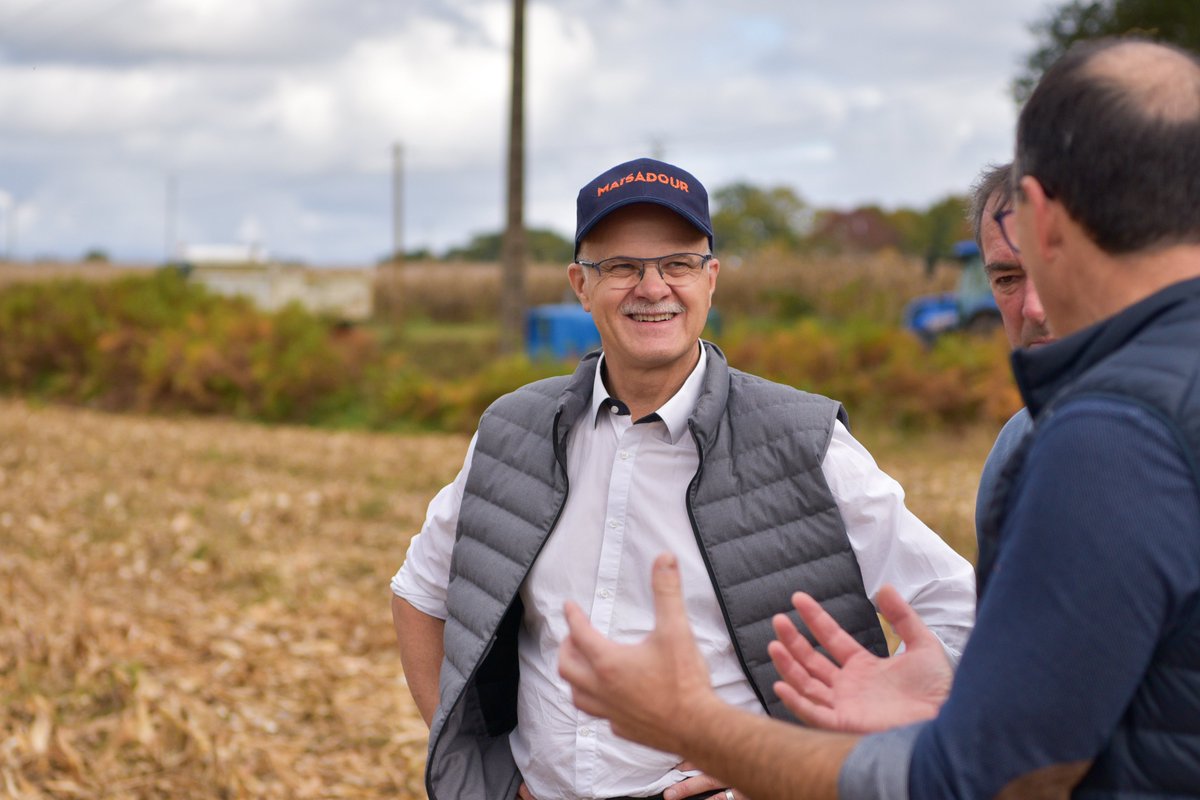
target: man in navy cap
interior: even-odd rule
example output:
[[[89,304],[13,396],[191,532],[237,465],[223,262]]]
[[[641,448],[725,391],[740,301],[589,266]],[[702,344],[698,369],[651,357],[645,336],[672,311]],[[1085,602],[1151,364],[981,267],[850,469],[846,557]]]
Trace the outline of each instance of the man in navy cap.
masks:
[[[585,185],[578,195],[575,261],[568,268],[569,283],[601,332],[602,351],[585,357],[573,375],[533,383],[499,400],[483,416],[460,475],[432,501],[427,519],[392,583],[394,618],[407,682],[420,711],[431,727],[426,783],[430,798],[508,798],[741,797],[740,793],[667,754],[616,738],[608,724],[574,708],[556,656],[568,632],[561,608],[567,599],[585,608],[591,623],[616,641],[637,641],[654,627],[654,602],[644,577],[658,551],[678,552],[687,609],[717,695],[747,712],[790,718],[770,688],[777,677],[767,652],[773,614],[788,610],[791,591],[805,586],[866,649],[885,656],[887,648],[872,599],[883,583],[894,583],[955,660],[973,623],[974,587],[972,568],[904,507],[902,490],[849,434],[840,404],[731,369],[720,350],[700,338],[718,279],[706,190],[694,176],[671,164],[640,158],[610,169]]]

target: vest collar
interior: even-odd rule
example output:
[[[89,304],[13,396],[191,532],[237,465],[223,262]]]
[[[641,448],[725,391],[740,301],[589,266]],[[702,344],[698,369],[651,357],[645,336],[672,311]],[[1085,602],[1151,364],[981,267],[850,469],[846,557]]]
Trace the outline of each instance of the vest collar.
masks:
[[[723,352],[711,342],[701,340],[707,362],[704,371],[699,395],[686,425],[695,431],[703,448],[707,448],[716,434],[721,417],[725,412],[729,391],[729,368]],[[568,431],[587,409],[593,407],[593,389],[596,381],[601,352],[595,351],[582,358],[558,400],[555,433],[556,445],[563,445]]]
[[[692,413],[702,389],[708,359],[707,352],[698,341],[700,357],[694,368],[678,391],[650,415],[637,422],[655,419],[664,423],[668,441],[676,444],[687,430],[687,421]],[[605,412],[607,406],[621,409],[621,413],[628,414],[628,408],[617,398],[612,397],[603,381],[604,358],[602,353],[594,372],[589,419],[594,425],[598,420],[598,415]]]
[[[1174,284],[1100,322],[1079,331],[1057,342],[1032,350],[1018,349],[1013,352],[1011,358],[1013,372],[1024,401],[1034,418],[1070,383],[1104,359],[1123,347],[1141,331],[1162,316],[1180,306],[1192,303],[1200,304],[1200,277]]]
[[[694,410],[688,420],[688,426],[697,438],[702,452],[708,450],[717,434],[721,419],[725,413],[729,397],[730,373],[727,361],[723,353],[715,344],[702,340],[707,356],[707,363],[700,395],[696,402]]]

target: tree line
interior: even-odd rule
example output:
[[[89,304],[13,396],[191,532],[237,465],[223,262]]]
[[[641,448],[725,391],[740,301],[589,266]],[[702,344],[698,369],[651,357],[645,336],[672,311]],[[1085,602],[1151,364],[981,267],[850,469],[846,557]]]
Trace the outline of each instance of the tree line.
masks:
[[[813,207],[789,186],[762,187],[741,182],[718,188],[712,195],[714,237],[717,252],[724,257],[745,256],[769,249],[793,253],[835,254],[875,252],[889,250],[916,256],[929,257],[945,254],[954,242],[971,235],[964,213],[966,198],[950,195],[924,208],[903,207],[891,211],[876,205],[864,205],[846,210]],[[439,254],[424,248],[405,253],[407,260],[498,261],[501,255],[502,235],[500,231],[475,234],[469,241]],[[544,263],[568,263],[573,256],[573,240],[549,228],[528,228],[525,236],[530,261]]]

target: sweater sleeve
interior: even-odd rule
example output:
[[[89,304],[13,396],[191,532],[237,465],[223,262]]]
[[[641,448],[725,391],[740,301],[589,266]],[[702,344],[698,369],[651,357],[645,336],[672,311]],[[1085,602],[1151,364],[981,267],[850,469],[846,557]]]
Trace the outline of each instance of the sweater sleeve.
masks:
[[[1042,769],[1094,760],[1112,735],[1160,644],[1194,614],[1200,595],[1200,499],[1196,479],[1179,438],[1165,422],[1140,407],[1111,399],[1081,398],[1063,406],[1041,424],[1015,488],[1015,498],[1002,527],[998,556],[980,602],[976,627],[957,672],[951,696],[936,720],[922,729],[914,745],[909,776],[910,796],[923,798],[994,797],[1014,781]]]

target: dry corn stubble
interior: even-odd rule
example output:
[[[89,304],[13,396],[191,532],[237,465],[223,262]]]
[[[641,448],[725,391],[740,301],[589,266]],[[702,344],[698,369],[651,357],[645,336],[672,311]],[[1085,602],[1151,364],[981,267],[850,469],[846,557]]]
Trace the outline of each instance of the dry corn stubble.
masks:
[[[393,436],[262,427],[219,421],[177,421],[0,403],[0,795],[29,797],[421,797],[426,732],[403,683],[390,623],[387,585],[431,496],[460,466],[467,440],[453,436]]]
[[[121,416],[0,401],[0,796],[28,798],[293,798],[421,797],[426,731],[403,683],[388,611],[388,583],[431,497],[458,469],[468,441],[462,436],[399,436],[266,427],[223,421]],[[864,438],[884,466],[908,484],[910,506],[969,552],[974,477],[994,431],[981,430],[913,439]]]

